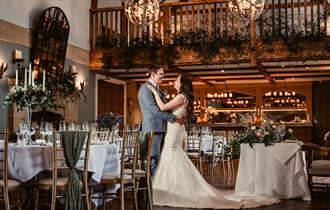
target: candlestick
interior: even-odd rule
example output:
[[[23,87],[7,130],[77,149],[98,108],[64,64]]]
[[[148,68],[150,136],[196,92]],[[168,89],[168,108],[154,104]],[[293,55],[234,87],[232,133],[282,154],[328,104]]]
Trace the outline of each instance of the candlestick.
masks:
[[[18,50],[15,50],[14,53],[14,59],[18,60],[22,59],[22,51]]]
[[[24,90],[28,89],[27,88],[27,68],[25,68],[24,81]]]
[[[33,88],[35,86],[34,79],[35,78],[34,75],[34,70],[32,70],[32,74],[31,72],[32,76],[32,79],[31,77],[32,83],[31,81]]]
[[[18,86],[18,69],[16,69],[16,75],[15,86]]]
[[[42,90],[45,91],[45,77],[46,71],[44,68],[43,73],[43,79]]]

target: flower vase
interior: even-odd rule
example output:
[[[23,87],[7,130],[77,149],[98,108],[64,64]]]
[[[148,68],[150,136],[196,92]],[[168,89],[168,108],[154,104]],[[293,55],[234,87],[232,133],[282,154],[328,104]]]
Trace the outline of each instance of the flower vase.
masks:
[[[32,110],[31,106],[27,106],[25,107],[26,109],[27,115],[26,119],[27,129],[27,145],[30,145],[32,142],[31,136],[35,133],[31,131],[33,130],[31,128],[32,114]]]

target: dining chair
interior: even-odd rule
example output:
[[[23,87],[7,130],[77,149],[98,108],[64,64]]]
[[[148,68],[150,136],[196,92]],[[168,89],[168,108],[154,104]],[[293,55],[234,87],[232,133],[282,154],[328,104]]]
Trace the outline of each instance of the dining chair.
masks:
[[[201,131],[188,131],[187,134],[187,138],[186,153],[190,160],[196,163],[197,167],[202,176],[203,174],[202,163],[201,144]]]
[[[311,143],[307,143],[301,146],[302,150],[305,151],[307,164],[306,165],[307,172],[308,178],[308,184],[311,192],[314,188],[319,188],[323,189],[326,188],[330,191],[330,184],[329,180],[330,176],[330,147],[321,146],[316,144]],[[325,182],[316,181],[317,178],[321,178],[321,181],[324,177],[329,178],[325,180],[324,178]]]
[[[219,167],[223,168],[222,164],[222,161],[219,156],[218,152],[221,152],[221,148],[222,142],[225,138],[225,131],[213,131],[212,134],[212,146],[210,151],[204,151],[203,155],[209,162],[208,167],[208,171],[211,175],[212,183],[214,180],[214,173],[219,170]]]
[[[50,178],[44,178],[37,181],[36,188],[36,192],[35,209],[37,210],[40,205],[50,206],[51,210],[55,210],[56,203],[56,199],[59,198],[65,197],[65,209],[68,210],[80,209],[83,203],[81,199],[84,197],[84,210],[90,210],[90,199],[88,187],[88,164],[89,152],[91,137],[91,131],[57,131],[53,130],[53,140],[52,153],[53,160],[51,174],[52,174]],[[49,194],[41,194],[40,191],[43,191],[51,193],[51,203],[43,202],[43,203],[39,201],[39,196]],[[56,143],[56,134],[60,135],[60,141]],[[82,162],[83,163],[81,167],[76,165]]]
[[[19,182],[8,178],[8,145],[9,133],[8,129],[5,129],[4,132],[0,132],[0,140],[4,140],[1,142],[0,149],[0,173],[1,177],[0,182],[0,200],[4,200],[5,210],[10,210],[12,206],[13,207],[17,207],[20,210],[22,210],[21,199],[21,195],[22,183]],[[16,193],[15,200],[14,197],[14,193]]]
[[[140,135],[140,147],[137,160],[138,161],[137,166],[138,167],[135,172],[136,174],[136,192],[138,199],[139,203],[138,204],[138,208],[141,209],[146,209],[153,210],[152,184],[150,167],[151,161],[152,146],[154,133],[153,131],[150,132],[141,132]],[[142,198],[138,197],[140,194]],[[147,199],[148,200],[143,200],[143,198]],[[145,205],[149,205],[150,206],[145,206]]]
[[[114,175],[105,173],[102,176],[100,183],[102,186],[102,198],[94,197],[92,199],[102,199],[103,209],[105,210],[107,205],[107,199],[118,198],[119,195],[120,203],[120,210],[125,210],[125,193],[129,192],[133,194],[134,200],[134,204],[137,210],[136,185],[136,175],[137,161],[140,144],[139,131],[123,131],[123,139],[121,145],[121,154],[120,163],[121,167],[119,176]],[[118,191],[113,193],[107,192],[107,186],[116,185],[114,184],[119,184],[120,188]]]
[[[101,141],[111,143],[109,144],[113,143],[113,135],[111,135],[111,132],[113,131],[97,131],[92,134],[93,135],[94,135],[96,141]]]

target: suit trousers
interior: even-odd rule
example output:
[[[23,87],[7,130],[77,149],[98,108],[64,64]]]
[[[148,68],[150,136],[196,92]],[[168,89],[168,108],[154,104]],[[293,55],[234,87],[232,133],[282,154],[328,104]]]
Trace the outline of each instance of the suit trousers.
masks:
[[[152,149],[151,154],[151,166],[150,164],[151,175],[153,175],[157,167],[160,157],[163,144],[165,132],[155,132],[153,139]]]

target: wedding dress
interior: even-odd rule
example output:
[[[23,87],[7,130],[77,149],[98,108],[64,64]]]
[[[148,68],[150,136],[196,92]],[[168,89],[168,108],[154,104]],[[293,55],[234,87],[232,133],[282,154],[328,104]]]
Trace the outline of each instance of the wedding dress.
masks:
[[[168,123],[163,147],[160,160],[153,179],[153,199],[154,205],[165,206],[191,208],[231,209],[250,208],[273,204],[279,202],[278,198],[269,197],[248,193],[235,193],[232,191],[220,190],[207,183],[185,153],[183,149],[187,135],[184,125],[180,125],[175,123]],[[186,113],[187,101],[181,106],[172,111],[176,115],[182,115]]]

